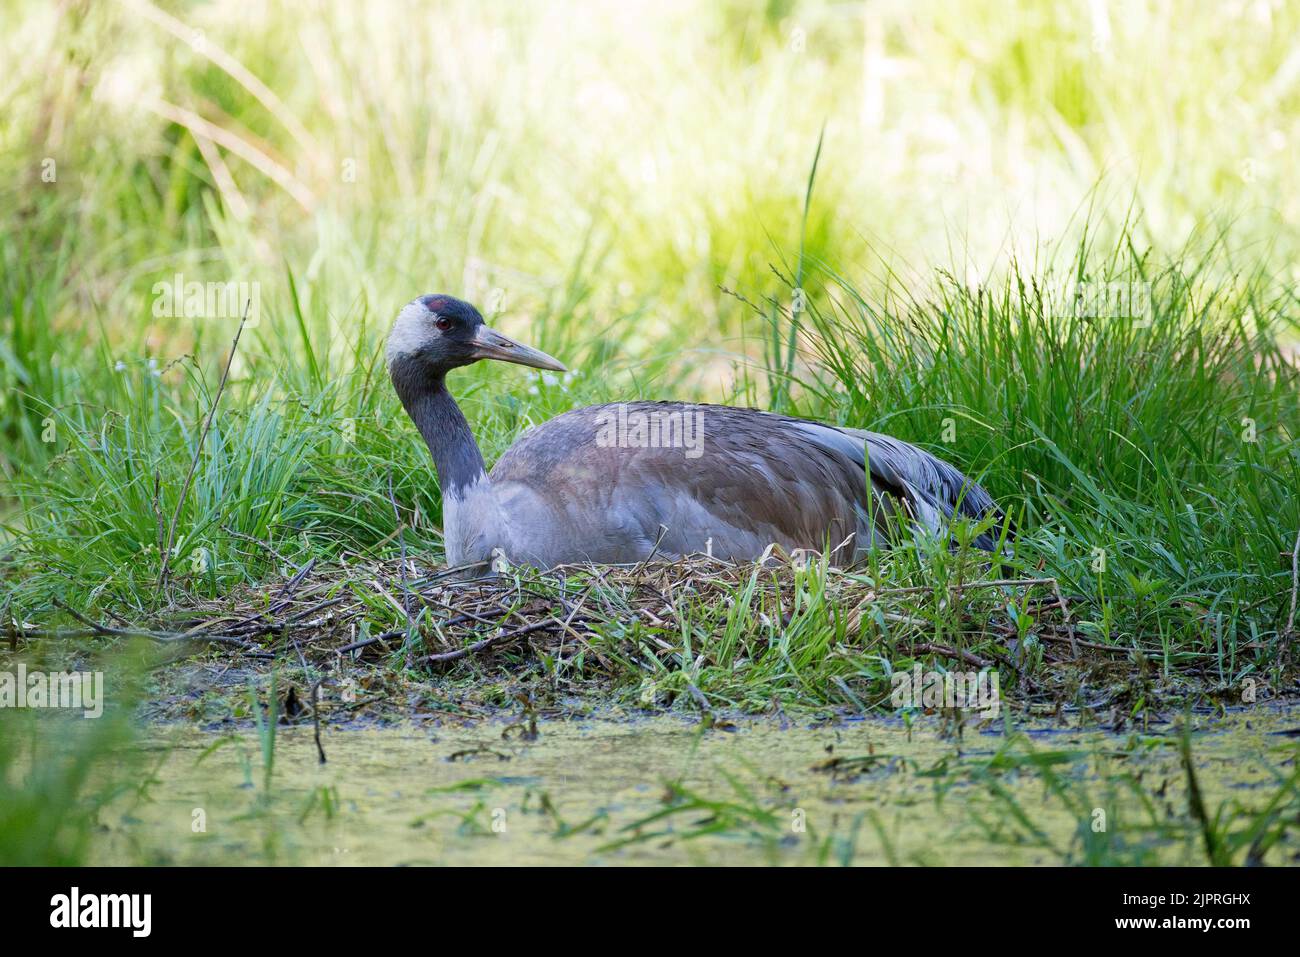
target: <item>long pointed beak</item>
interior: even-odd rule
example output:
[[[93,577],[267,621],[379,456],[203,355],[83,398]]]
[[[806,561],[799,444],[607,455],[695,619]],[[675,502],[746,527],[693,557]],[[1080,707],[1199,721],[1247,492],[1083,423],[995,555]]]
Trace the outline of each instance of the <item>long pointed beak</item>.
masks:
[[[479,327],[473,341],[474,345],[473,354],[475,358],[494,359],[557,372],[568,372],[567,368],[557,360],[545,353],[522,344],[485,325]]]

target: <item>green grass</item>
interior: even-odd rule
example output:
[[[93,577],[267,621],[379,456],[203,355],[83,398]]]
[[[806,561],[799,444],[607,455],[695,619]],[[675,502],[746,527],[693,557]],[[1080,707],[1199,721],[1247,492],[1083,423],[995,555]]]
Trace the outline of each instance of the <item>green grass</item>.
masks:
[[[136,787],[116,768],[110,769],[110,749],[120,748],[130,740],[129,729],[120,721],[82,722],[77,717],[69,721],[43,721],[33,718],[4,715],[0,747],[0,859],[6,866],[67,866],[85,863],[101,808]]]
[[[128,650],[120,649],[97,660],[94,668],[103,671],[103,712],[97,717],[84,719],[80,713],[37,712],[7,707],[0,709],[0,864],[7,866],[68,866],[85,864],[98,836],[107,830],[105,815],[129,816],[135,806],[153,799],[157,755],[136,749],[135,705],[139,703],[141,675],[138,658]],[[28,656],[30,669],[59,672],[63,667]]]
[[[1224,681],[1257,658],[1244,645],[1281,650],[1292,575],[1279,556],[1291,551],[1300,522],[1300,373],[1286,347],[1296,337],[1296,300],[1290,291],[1253,274],[1225,284],[1213,279],[1213,259],[1183,259],[1163,265],[1127,245],[1097,256],[1084,249],[1061,270],[1015,271],[1001,281],[974,290],[947,280],[926,295],[874,301],[841,278],[826,304],[811,303],[817,363],[796,406],[800,413],[904,436],[969,469],[1016,518],[1018,563],[1056,577],[1071,594],[1088,596],[1082,625],[1095,639],[1127,645],[1156,636],[1171,654],[1185,648],[1212,652]],[[1093,283],[1150,283],[1152,308],[1148,326],[1120,317],[1079,318],[1061,293],[1070,277]]]
[[[449,3],[425,26],[457,44],[408,44],[410,11],[378,2],[359,20],[327,3],[307,32],[288,5],[231,23],[216,9],[69,6],[61,13],[13,0],[21,27],[0,40],[16,68],[0,84],[0,200],[8,213],[0,240],[0,508],[4,602],[23,621],[55,620],[54,597],[94,615],[146,621],[163,608],[282,578],[304,562],[439,555],[440,498],[429,460],[386,380],[380,343],[400,303],[433,289],[472,297],[498,322],[577,369],[562,380],[512,368],[473,368],[452,381],[490,462],[529,424],[602,399],[674,396],[751,404],[888,432],[931,449],[980,479],[1017,520],[1015,573],[1058,578],[1083,639],[1130,651],[1130,664],[1229,688],[1249,675],[1278,684],[1291,587],[1288,554],[1300,523],[1294,226],[1286,144],[1300,135],[1290,44],[1295,10],[1270,8],[1268,29],[1230,14],[1188,16],[1180,4],[1095,12],[932,1],[924,18],[887,5],[869,14],[811,3],[549,12]],[[683,664],[628,666],[626,688],[683,686],[752,708],[769,697],[856,706],[871,700],[898,655],[883,618],[854,635],[816,570],[795,588],[793,618],[775,627],[746,585],[725,611],[686,601],[670,641]],[[863,573],[878,585],[931,590],[902,613],[963,648],[1017,634],[1036,668],[1038,621],[1012,594],[950,599],[975,570],[959,556],[921,549],[877,557]],[[156,317],[153,287],[180,272],[186,280],[259,283],[260,322],[245,332],[211,430],[198,446],[238,317]],[[1151,322],[1075,316],[1065,290],[1074,282],[1150,284]],[[169,591],[157,588],[172,515],[179,509]],[[1256,110],[1223,99],[1226,88],[1263,92]],[[377,597],[373,628],[399,625]],[[970,636],[971,609],[999,627]],[[613,622],[609,654],[632,662]],[[1167,49],[1158,71],[1143,51]]]
[[[1163,673],[1194,668],[1208,685],[1233,688],[1247,676],[1278,683],[1291,590],[1289,554],[1300,519],[1300,375],[1283,349],[1294,332],[1294,299],[1257,274],[1219,285],[1212,261],[1182,260],[1161,266],[1127,246],[1103,256],[1084,250],[1068,265],[1068,277],[1151,284],[1151,322],[1074,316],[1061,293],[1068,281],[1048,267],[975,290],[942,278],[929,290],[875,298],[825,269],[826,292],[809,299],[790,387],[772,404],[785,411],[890,433],[925,447],[969,470],[1009,510],[1020,532],[1007,573],[1058,579],[1083,639],[1124,650]],[[437,559],[440,506],[435,476],[378,362],[381,326],[362,313],[345,361],[317,356],[318,370],[256,338],[223,396],[180,513],[171,595],[159,591],[160,550],[212,398],[213,384],[186,361],[158,375],[143,361],[121,370],[84,365],[75,386],[87,401],[35,412],[53,423],[57,452],[16,477],[9,601],[25,620],[48,618],[54,596],[89,611],[145,620],[169,601],[221,597],[239,586],[284,576],[310,558],[339,563],[398,554],[397,517],[409,552]],[[823,569],[798,572],[789,594],[755,595],[760,575],[742,576],[727,606],[684,596],[670,630],[680,676],[629,664],[626,678],[676,689],[686,680],[733,703],[807,697],[848,703],[888,677],[888,664],[872,641],[889,622],[861,621],[853,631]],[[477,368],[454,383],[490,461],[529,423],[610,395],[689,394],[666,385],[670,374],[620,393],[579,345],[576,380],[558,381],[502,368]],[[960,582],[983,574],[966,556],[920,545],[877,556],[862,570],[863,581],[924,591],[900,611],[924,622],[932,641],[1000,642],[996,628],[971,635],[971,613],[1034,636],[1033,616],[998,591],[946,603]],[[402,627],[391,605],[377,596],[374,630]],[[627,659],[624,624],[609,621],[610,654]],[[745,372],[739,399],[759,391]],[[868,652],[846,659],[835,650],[846,647]]]

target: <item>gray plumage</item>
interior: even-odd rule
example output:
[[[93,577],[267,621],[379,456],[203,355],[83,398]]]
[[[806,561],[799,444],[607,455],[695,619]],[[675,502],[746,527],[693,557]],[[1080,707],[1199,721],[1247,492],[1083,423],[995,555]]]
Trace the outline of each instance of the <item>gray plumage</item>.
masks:
[[[916,447],[885,435],[747,409],[674,402],[633,402],[583,408],[559,416],[524,433],[487,474],[469,427],[444,384],[447,370],[483,358],[497,358],[543,368],[564,369],[557,361],[486,328],[474,307],[445,295],[415,299],[400,314],[388,347],[390,375],[404,405],[429,445],[443,489],[444,534],[448,561],[452,566],[500,559],[545,568],[568,563],[619,564],[705,552],[726,560],[756,560],[774,543],[788,553],[801,549],[830,554],[835,565],[849,565],[874,546],[889,545],[911,528],[942,536],[953,514],[974,518],[1000,513],[988,493],[949,464]],[[975,544],[993,550],[996,542],[986,533]]]

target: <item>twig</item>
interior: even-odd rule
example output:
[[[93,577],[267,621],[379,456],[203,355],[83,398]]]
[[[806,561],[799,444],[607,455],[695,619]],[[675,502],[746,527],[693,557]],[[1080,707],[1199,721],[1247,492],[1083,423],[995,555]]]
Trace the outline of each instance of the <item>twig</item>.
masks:
[[[408,635],[407,629],[401,629],[381,633],[343,646],[334,651],[339,654],[343,654],[369,646],[376,643]]]
[[[556,627],[555,620],[547,619],[487,638],[466,647],[447,652],[429,655],[419,660],[423,663],[440,663],[458,660],[472,654],[477,654],[507,641],[545,629]]]
[[[318,678],[311,686],[312,713],[314,729],[314,740],[318,751],[319,763],[323,765],[327,761],[321,740],[321,730],[319,710],[319,691],[323,678]],[[310,677],[310,670],[307,662],[296,640],[293,640],[293,647],[298,656],[305,676]]]
[[[235,356],[236,350],[251,308],[251,298],[246,303],[245,309],[231,347],[230,352],[200,436],[175,509],[170,523],[166,545],[163,554],[158,586],[160,590],[165,589],[169,580],[171,555],[175,542],[176,528],[203,450],[204,443],[209,432]]]
[[[936,654],[946,657],[959,659],[980,668],[989,668],[992,663],[966,650],[956,649],[943,645],[928,642],[911,644],[910,653],[914,654],[918,652]]]
[[[51,602],[87,627],[95,634],[102,636],[129,637],[142,637],[151,639],[160,643],[175,643],[184,641],[209,642],[232,644],[248,649],[249,645],[246,640],[237,636],[204,634],[195,631],[174,633],[135,629],[114,628],[97,623],[68,606],[58,599],[54,597]]]
[[[347,600],[347,596],[339,596],[301,610],[282,620],[265,620],[265,616],[277,609],[270,609],[232,625],[226,630],[241,631],[248,638],[282,631],[291,625],[301,629],[321,624],[329,620],[332,616],[323,616],[317,619],[303,620],[317,611],[336,606]],[[352,616],[356,612],[348,612],[345,618]],[[196,634],[202,631],[201,627],[194,630]]]
[[[314,739],[318,751],[319,763],[324,765],[327,761],[321,740],[321,728],[319,710],[319,693],[322,679],[318,679],[312,686],[312,700],[314,731]]]
[[[52,598],[52,603],[98,635],[105,636],[136,637],[148,637],[155,638],[159,636],[152,632],[133,629],[112,628],[95,622],[67,605],[57,598]]]
[[[1074,625],[1068,607],[1060,589],[1057,579],[1053,577],[1050,580],[1059,606],[1062,612],[1071,646],[1073,656],[1077,660],[1079,656],[1079,647]]]

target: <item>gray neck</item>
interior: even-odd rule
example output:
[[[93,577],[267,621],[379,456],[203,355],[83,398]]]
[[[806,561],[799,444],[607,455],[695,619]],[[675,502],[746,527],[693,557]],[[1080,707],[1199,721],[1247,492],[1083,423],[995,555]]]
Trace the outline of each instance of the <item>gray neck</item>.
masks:
[[[405,394],[399,391],[403,404],[425,440],[433,458],[443,492],[463,498],[464,489],[486,478],[485,464],[468,423],[440,376],[427,387]]]

